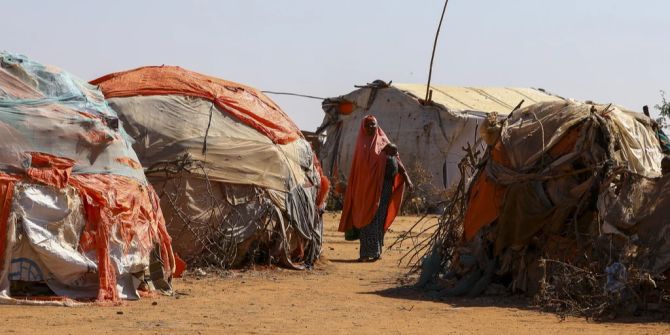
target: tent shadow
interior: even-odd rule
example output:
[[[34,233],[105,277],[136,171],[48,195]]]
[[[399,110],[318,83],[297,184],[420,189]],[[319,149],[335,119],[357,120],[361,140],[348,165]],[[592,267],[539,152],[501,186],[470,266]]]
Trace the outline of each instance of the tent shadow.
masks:
[[[329,259],[330,262],[337,263],[359,263],[363,264],[366,262],[359,262],[358,259]]]
[[[443,297],[436,291],[429,291],[407,285],[375,291],[367,292],[359,292],[359,294],[370,294],[388,298],[399,299],[413,301],[421,301],[443,303],[450,306],[454,309],[471,308],[475,309],[489,307],[506,308],[522,310],[547,315],[554,315],[558,323],[562,321],[561,316],[557,313],[543,311],[537,306],[533,305],[531,299],[523,296],[486,296],[473,298],[461,297]],[[613,319],[599,320],[587,319],[583,317],[569,317],[573,319],[582,319],[586,321],[604,324],[642,324],[649,323],[670,322],[670,315],[661,313],[649,313],[638,316],[620,316]]]
[[[422,289],[416,288],[410,285],[406,285],[370,292],[361,292],[361,294],[373,294],[388,298],[419,301],[441,302],[456,307],[495,307],[514,308],[532,310],[538,310],[530,305],[530,301],[526,298],[514,296],[496,297],[479,297],[475,298],[455,297],[443,297],[436,291],[429,291]]]

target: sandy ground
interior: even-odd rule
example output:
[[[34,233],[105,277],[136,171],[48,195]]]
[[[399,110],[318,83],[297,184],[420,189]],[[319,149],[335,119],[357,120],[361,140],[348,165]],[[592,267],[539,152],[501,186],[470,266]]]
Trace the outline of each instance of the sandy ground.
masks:
[[[290,334],[324,333],[347,334],[351,333],[394,334],[670,334],[670,323],[596,323],[578,319],[559,320],[554,314],[543,314],[509,298],[493,301],[489,299],[439,301],[424,293],[401,285],[400,280],[408,270],[398,266],[398,260],[406,251],[405,247],[386,250],[383,259],[375,263],[353,263],[358,255],[358,242],[346,242],[336,230],[339,217],[334,214],[326,214],[324,261],[315,270],[302,272],[279,269],[236,271],[223,277],[210,275],[203,278],[190,277],[176,280],[174,286],[178,294],[173,297],[146,298],[114,307],[60,307],[0,306],[1,333],[38,334],[89,334],[98,333],[167,334],[263,334],[267,333]],[[395,223],[386,240],[387,245],[415,222],[417,218],[401,217]]]

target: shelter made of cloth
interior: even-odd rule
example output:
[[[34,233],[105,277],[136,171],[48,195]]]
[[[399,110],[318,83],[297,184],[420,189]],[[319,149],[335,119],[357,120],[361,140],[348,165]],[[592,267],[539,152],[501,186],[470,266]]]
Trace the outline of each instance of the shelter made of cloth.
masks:
[[[139,299],[138,289],[157,288],[169,292],[174,265],[171,243],[156,194],[147,181],[128,137],[113,110],[109,108],[101,93],[93,86],[55,67],[43,65],[23,56],[1,52],[0,57],[0,187],[0,295],[6,301],[20,292],[12,290],[14,283],[45,284],[54,294],[68,298],[95,299],[100,302],[113,302],[123,299]]]
[[[617,284],[644,298],[650,291],[642,289],[650,280],[654,280],[653,291],[667,286],[667,274],[670,269],[670,220],[666,213],[668,175],[662,175],[661,162],[664,157],[652,120],[648,117],[616,105],[560,101],[540,103],[516,110],[503,120],[499,120],[499,136],[487,147],[481,160],[471,167],[473,177],[462,182],[466,186],[450,205],[453,210],[443,214],[438,231],[449,228],[448,238],[436,244],[450,278],[455,278],[444,291],[451,295],[475,296],[483,293],[490,283],[501,284],[510,292],[522,292],[542,301],[559,299],[573,303],[584,295],[597,300],[589,302],[589,306],[619,304],[623,307],[636,306],[637,301],[607,289],[603,296],[602,288]],[[612,265],[637,274],[619,282],[605,285],[603,271]],[[566,285],[566,272],[580,277],[592,273],[595,286]]]
[[[330,178],[337,192],[344,192],[354,155],[359,124],[366,115],[373,115],[402,155],[404,162],[410,176],[429,203],[439,203],[450,188],[454,187],[460,178],[460,172],[458,164],[465,155],[464,147],[479,147],[482,143],[479,133],[485,119],[494,112],[501,118],[508,114],[523,101],[523,106],[546,101],[563,101],[562,98],[538,89],[523,88],[460,87],[437,85],[430,85],[431,97],[429,102],[423,101],[427,86],[416,84],[388,84],[381,81],[376,81],[367,85],[357,86],[356,90],[341,96],[325,99],[322,104],[325,115],[322,123],[317,130],[318,135],[325,134],[325,141],[319,153],[325,174]]]
[[[203,263],[220,266],[233,266],[260,253],[273,261],[294,268],[308,266],[321,254],[322,222],[319,209],[325,200],[328,181],[323,175],[309,143],[304,138],[296,125],[271,99],[252,87],[201,74],[174,66],[149,66],[107,75],[91,81],[100,88],[112,108],[118,112],[124,125],[135,142],[133,146],[150,180],[159,193],[170,233],[177,237],[174,241],[175,251],[192,265]]]
[[[658,140],[649,122],[645,122],[641,115],[612,106],[599,118],[605,125],[594,124],[593,105],[566,103],[538,104],[515,112],[505,121],[500,140],[494,147],[488,163],[473,182],[464,223],[465,239],[472,239],[480,228],[500,218],[503,223],[526,224],[533,223],[537,226],[518,229],[528,236],[503,244],[508,245],[525,241],[544,224],[556,209],[573,207],[575,195],[569,197],[562,188],[570,183],[576,188],[579,183],[566,177],[552,179],[550,175],[570,174],[574,168],[565,166],[584,154],[580,151],[593,140],[589,132],[593,127],[606,125],[612,137],[618,142],[611,156],[617,166],[648,178],[655,178],[661,175],[660,163],[663,157]],[[604,149],[595,148],[591,154],[596,156],[590,160],[595,164],[604,159]],[[524,216],[535,210],[543,214],[533,219],[520,219]],[[554,218],[560,222],[566,218],[564,214]],[[542,186],[531,181],[544,179]],[[583,191],[583,187],[575,190]],[[518,201],[518,205],[511,204]]]

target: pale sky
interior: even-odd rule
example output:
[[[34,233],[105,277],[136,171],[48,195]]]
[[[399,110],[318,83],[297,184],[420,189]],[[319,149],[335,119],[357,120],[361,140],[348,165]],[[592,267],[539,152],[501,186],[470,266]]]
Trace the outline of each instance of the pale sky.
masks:
[[[23,54],[41,62],[58,66],[88,80],[109,73],[146,65],[174,65],[253,86],[261,90],[284,91],[327,97],[343,95],[353,90],[353,85],[380,79],[397,82],[425,83],[435,31],[444,2],[440,0],[350,0],[328,1],[306,0],[136,1],[68,1],[0,0],[0,49]],[[670,0],[569,0],[553,1],[531,0],[450,0],[438,45],[432,83],[447,85],[541,87],[565,97],[617,103],[639,111],[644,104],[654,105],[660,101],[659,90],[670,91]],[[314,130],[324,117],[318,100],[271,95],[302,129]]]

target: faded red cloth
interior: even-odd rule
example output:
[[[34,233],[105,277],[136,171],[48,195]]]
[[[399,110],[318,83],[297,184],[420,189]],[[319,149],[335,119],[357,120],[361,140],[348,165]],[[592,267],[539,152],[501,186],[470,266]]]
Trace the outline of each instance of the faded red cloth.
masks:
[[[79,242],[79,251],[85,253],[93,250],[97,252],[99,287],[97,301],[102,302],[115,302],[119,300],[116,278],[118,272],[110,257],[110,241],[115,240],[124,247],[123,252],[127,252],[130,247],[140,248],[143,255],[149,255],[156,244],[160,245],[160,256],[164,264],[163,269],[165,277],[169,278],[173,274],[175,261],[172,251],[171,239],[167,232],[163,215],[159,205],[159,198],[151,186],[144,186],[132,178],[110,174],[90,174],[70,175],[73,160],[41,153],[31,153],[33,165],[28,169],[34,174],[12,175],[0,172],[0,271],[8,271],[4,268],[8,263],[6,258],[11,256],[11,250],[7,250],[8,240],[8,219],[11,212],[15,183],[25,179],[41,182],[51,186],[62,188],[61,183],[66,183],[78,190],[82,200],[86,218],[86,223]]]
[[[39,152],[32,152],[28,153],[31,157],[30,167],[28,168],[26,173],[32,180],[61,189],[67,185],[70,178],[72,169],[76,161],[70,159]]]
[[[4,267],[10,263],[5,260],[8,250],[7,251],[8,239],[8,220],[12,210],[12,201],[15,183],[21,179],[20,176],[11,175],[0,172],[0,272],[5,272],[9,270]]]
[[[369,136],[365,131],[365,121],[370,120],[377,120],[369,114],[361,123],[344,199],[344,205],[338,231],[344,232],[354,227],[361,228],[370,224],[379,206],[384,177],[387,156],[382,150],[390,141],[380,127],[376,128],[375,134]],[[399,212],[404,185],[401,175],[397,173],[393,185],[393,192],[389,204],[384,229],[388,228]],[[398,156],[398,164],[402,165]]]
[[[121,243],[124,253],[132,246],[141,250],[143,255],[148,255],[157,244],[159,244],[160,258],[164,262],[163,270],[166,278],[172,274],[174,262],[170,238],[167,232],[163,215],[159,205],[159,199],[152,187],[142,185],[132,178],[110,174],[81,174],[70,177],[70,185],[77,189],[82,199],[86,217],[86,224],[80,238],[79,249],[83,254],[95,250],[97,253],[99,282],[98,301],[118,301],[117,280],[117,270],[112,262],[110,250],[110,241],[115,240]]]

